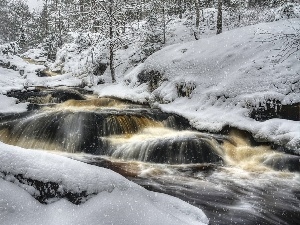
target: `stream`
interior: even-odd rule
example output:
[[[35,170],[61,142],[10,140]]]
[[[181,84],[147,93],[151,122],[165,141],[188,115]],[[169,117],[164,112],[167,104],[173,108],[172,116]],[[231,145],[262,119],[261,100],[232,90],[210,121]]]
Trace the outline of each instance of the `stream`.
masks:
[[[94,165],[111,169],[149,190],[168,194],[179,198],[197,207],[201,208],[210,220],[210,224],[218,224],[222,225],[237,224],[253,225],[258,224],[300,224],[300,156],[288,154],[272,148],[270,144],[262,144],[255,142],[249,133],[233,128],[228,128],[218,134],[198,131],[189,125],[189,121],[180,116],[129,101],[110,97],[99,98],[88,91],[77,88],[66,88],[62,87],[53,89],[37,87],[26,91],[11,91],[6,95],[17,98],[21,102],[30,102],[27,112],[0,114],[0,140],[5,143],[31,149],[42,149]]]

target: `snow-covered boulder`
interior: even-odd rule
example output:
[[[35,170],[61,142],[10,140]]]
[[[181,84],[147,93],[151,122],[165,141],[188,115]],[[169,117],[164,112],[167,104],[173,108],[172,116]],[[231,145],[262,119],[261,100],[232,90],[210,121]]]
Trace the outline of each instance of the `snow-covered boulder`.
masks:
[[[172,225],[191,224],[208,224],[208,219],[201,210],[178,199],[167,195],[148,191],[110,170],[90,165],[60,156],[33,150],[27,150],[17,147],[6,145],[0,142],[0,224],[15,224],[91,224],[150,224]],[[44,198],[39,198],[39,196],[44,196]],[[75,205],[67,200],[71,200]],[[47,203],[42,205],[40,202]],[[77,198],[78,202],[73,200]]]
[[[143,82],[140,75],[155,75],[154,79],[148,78],[149,88],[143,90],[152,92],[149,101],[159,101],[166,104],[159,105],[163,110],[178,113],[188,118],[195,127],[202,130],[219,131],[227,125],[250,131],[260,140],[274,142],[278,144],[287,146],[299,153],[300,148],[300,125],[298,121],[288,121],[278,118],[268,118],[269,120],[260,123],[251,118],[252,110],[258,108],[272,108],[276,110],[277,106],[271,104],[274,102],[279,104],[278,110],[283,105],[292,105],[296,107],[300,100],[300,61],[299,40],[300,18],[269,23],[264,23],[232,30],[212,37],[182,44],[177,44],[166,47],[150,56],[142,65],[128,73],[124,79],[131,88],[138,86]]]

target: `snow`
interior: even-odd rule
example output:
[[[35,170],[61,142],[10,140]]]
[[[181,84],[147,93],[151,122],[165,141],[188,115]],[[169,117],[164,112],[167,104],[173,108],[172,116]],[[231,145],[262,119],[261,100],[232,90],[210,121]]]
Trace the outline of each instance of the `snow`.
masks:
[[[250,109],[258,107],[258,103],[265,104],[268,99],[278,100],[284,104],[300,103],[300,90],[298,85],[300,81],[300,52],[298,51],[288,57],[281,57],[285,47],[284,45],[285,39],[281,40],[277,38],[269,42],[268,38],[285,34],[295,34],[300,28],[300,18],[269,23],[265,23],[232,30],[219,35],[208,38],[181,44],[176,44],[166,47],[150,56],[144,63],[125,74],[123,80],[127,87],[115,93],[104,91],[110,89],[108,85],[100,91],[101,87],[94,88],[101,95],[111,95],[136,100],[145,101],[145,98],[165,111],[177,113],[187,118],[193,126],[201,130],[206,130],[217,132],[227,125],[250,131],[258,140],[269,141],[284,145],[300,153],[300,122],[281,119],[273,119],[263,122],[259,122],[249,118]],[[141,72],[150,72],[157,71],[163,76],[163,81],[151,94],[145,84],[139,85],[138,76]],[[190,97],[179,97],[175,86],[183,83],[197,86]],[[143,89],[148,95],[141,95]],[[138,95],[132,94],[136,88]]]
[[[133,89],[132,87],[126,85],[121,83],[116,83],[118,84],[112,84],[108,86],[102,86],[94,87],[92,88],[95,94],[97,94],[100,96],[112,96],[120,98],[124,98],[126,95],[126,98],[130,99],[135,102],[142,103],[147,103],[149,99],[150,95],[147,91],[144,90],[147,88],[146,85],[147,84],[141,85]]]
[[[18,103],[16,99],[5,96],[8,91],[16,89],[23,90],[32,86],[75,86],[81,84],[83,78],[93,85],[92,90],[100,96],[114,96],[144,103],[147,102],[168,112],[174,112],[187,118],[193,126],[201,130],[217,132],[227,125],[250,131],[256,139],[284,145],[300,154],[300,122],[281,119],[271,119],[260,123],[249,117],[250,109],[266,103],[270,99],[277,100],[284,104],[300,103],[300,90],[298,85],[300,81],[300,50],[287,57],[280,56],[285,52],[285,39],[279,39],[285,34],[299,32],[300,26],[300,19],[285,20],[238,28],[213,37],[211,33],[202,37],[197,41],[193,41],[191,26],[183,24],[189,22],[182,20],[172,21],[169,25],[174,35],[168,38],[167,47],[152,55],[143,63],[134,62],[134,53],[142,44],[138,42],[116,52],[116,59],[123,63],[117,68],[117,77],[120,82],[116,84],[109,84],[109,70],[102,76],[106,83],[102,85],[95,85],[94,76],[89,76],[92,66],[91,52],[95,50],[95,59],[99,59],[107,53],[102,51],[101,43],[97,49],[88,48],[78,52],[78,47],[73,43],[66,44],[58,53],[57,61],[50,67],[55,70],[60,70],[65,74],[51,77],[37,77],[36,71],[45,69],[45,65],[32,65],[17,56],[0,54],[0,62],[9,63],[16,66],[15,70],[0,68],[0,113],[25,111],[28,103]],[[173,197],[148,191],[122,177],[114,172],[41,151],[27,150],[0,143],[0,222],[6,224],[208,224],[208,219],[201,210]],[[88,201],[79,205],[75,205],[62,198],[46,205],[40,203],[32,197],[37,190],[16,180],[15,176],[20,174],[28,178],[46,182],[58,182],[61,189],[75,193],[85,191],[89,196]],[[152,93],[146,83],[139,82],[138,75],[142,72],[158,71],[164,78]],[[181,83],[191,87],[196,86],[189,97],[179,97],[177,88]],[[43,61],[41,49],[33,49],[22,56]],[[299,7],[294,7],[294,14],[299,16]],[[275,19],[280,19],[280,9],[275,14]],[[207,10],[207,16],[216,12]],[[274,35],[279,38],[273,39]]]
[[[43,62],[47,61],[47,59],[45,51],[41,48],[36,48],[34,49],[30,49],[26,52],[21,55],[22,57],[36,60],[38,62]]]
[[[1,87],[0,94],[0,103],[1,101],[0,109],[0,113],[15,112],[23,112],[27,110],[27,103],[23,103],[15,104],[17,103],[17,99],[5,96],[4,94],[13,89],[23,89],[23,85],[25,81],[20,75],[19,72],[7,69],[1,68],[0,66],[0,83]]]
[[[21,90],[25,87],[32,86],[43,86],[47,87],[64,86],[75,86],[80,85],[82,81],[78,78],[75,77],[70,74],[63,74],[62,76],[42,77],[37,77],[37,71],[39,70],[41,71],[46,69],[45,65],[34,64],[27,62],[19,56],[13,55],[4,55],[0,54],[0,62],[6,63],[10,63],[10,65],[15,66],[15,70],[7,69],[0,67],[0,80],[1,88],[0,92],[4,95],[7,91],[14,90]],[[28,55],[24,54],[29,57],[30,53],[34,53],[30,56],[34,59],[38,51],[29,51]],[[20,71],[24,71],[24,75],[21,75]]]
[[[7,69],[0,67],[0,76],[1,88],[0,92],[1,94],[5,94],[12,89],[23,89],[24,84],[25,80],[19,73],[18,71],[14,71],[9,69]]]
[[[0,95],[0,103],[1,101],[0,109],[0,113],[20,112],[25,112],[27,109],[27,103],[20,103],[16,104],[17,100],[17,99],[5,96],[6,95]]]
[[[189,31],[190,27],[185,20],[171,21],[169,25],[172,35],[168,37],[169,45],[151,56],[143,63],[136,65],[131,62],[133,53],[138,49],[141,43],[137,42],[129,45],[127,49],[121,49],[116,52],[116,58],[124,63],[117,67],[117,80],[122,81],[117,84],[109,84],[109,69],[100,77],[90,76],[88,68],[90,61],[91,48],[85,49],[79,52],[77,44],[67,44],[59,51],[57,60],[50,68],[63,70],[64,75],[49,77],[37,77],[35,71],[45,69],[44,65],[33,65],[28,63],[16,56],[0,56],[2,62],[8,61],[17,66],[17,70],[24,70],[24,76],[20,76],[18,72],[0,68],[1,93],[5,94],[9,90],[33,86],[73,86],[81,84],[82,80],[93,85],[93,90],[101,96],[113,96],[130,99],[137,102],[148,102],[154,107],[159,107],[166,111],[178,113],[189,119],[192,125],[201,130],[220,131],[224,126],[228,125],[247,130],[260,139],[285,145],[299,153],[300,149],[300,141],[299,122],[280,119],[273,119],[263,122],[259,122],[249,118],[250,110],[264,104],[269,100],[277,100],[284,104],[300,103],[299,85],[300,57],[298,50],[288,57],[282,57],[285,53],[289,54],[285,48],[284,34],[294,34],[299,32],[299,18],[286,20],[288,19],[239,28],[216,35],[195,41],[191,41],[193,37]],[[139,82],[138,75],[142,72],[158,71],[162,75],[165,82],[161,82],[156,90],[150,92],[148,86]],[[185,84],[196,87],[191,93],[191,97],[178,97],[176,85]],[[15,100],[2,97],[5,101],[1,108],[3,113],[9,109],[16,111],[24,110],[25,106],[18,105],[17,108],[10,108]],[[41,53],[37,50],[30,50],[25,57],[35,58]],[[94,49],[95,57],[100,59],[105,52],[101,52],[102,41],[98,49]],[[271,13],[280,19],[282,9],[280,8]],[[299,5],[295,5],[293,9],[296,16],[300,13]],[[99,78],[105,81],[105,85],[94,85]],[[206,17],[215,12],[207,8]],[[77,34],[72,34],[75,40]]]
[[[164,194],[155,193],[147,190],[129,181],[118,174],[107,169],[101,168],[49,153],[33,150],[27,150],[0,143],[0,221],[4,224],[105,224],[173,224],[208,224],[208,219],[201,210],[178,199]],[[55,182],[59,184],[61,189],[74,193],[85,191],[88,195],[92,195],[90,199],[84,203],[79,205],[75,205],[64,199],[61,199],[46,205],[41,204],[31,196],[34,192],[33,188],[20,183],[13,178],[14,175],[21,175],[27,178],[45,182]]]
[[[22,90],[26,91],[26,88],[30,88],[30,86],[43,86],[47,87],[64,86],[76,86],[81,84],[81,80],[69,74],[65,74],[60,76],[48,77],[38,77],[36,74],[36,70],[42,70],[46,68],[42,65],[36,65],[30,64],[26,62],[21,58],[17,56],[8,56],[0,55],[0,61],[5,63],[10,62],[10,64],[16,66],[16,70],[8,69],[0,67],[0,84],[1,88],[0,93],[0,99],[1,103],[0,108],[0,113],[15,112],[23,112],[27,110],[28,103],[18,103],[17,99],[5,96],[6,93],[12,90]],[[20,70],[24,70],[24,75],[20,75]]]
[[[42,0],[27,0],[27,4],[28,4],[30,10],[32,11],[37,10],[37,11],[41,11],[44,3]]]

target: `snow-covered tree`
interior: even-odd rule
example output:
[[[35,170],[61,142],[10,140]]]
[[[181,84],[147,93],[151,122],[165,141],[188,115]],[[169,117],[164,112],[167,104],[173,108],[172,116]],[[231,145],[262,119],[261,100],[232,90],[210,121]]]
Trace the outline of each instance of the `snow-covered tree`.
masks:
[[[109,51],[109,62],[112,82],[116,82],[115,73],[115,51],[120,48],[123,44],[123,35],[125,31],[124,24],[126,21],[126,13],[127,5],[126,1],[120,0],[95,0],[91,2],[92,6],[87,13],[93,20],[94,29],[104,34],[107,39],[107,47]],[[89,5],[87,3],[86,7]]]
[[[142,47],[142,51],[145,56],[146,57],[150,56],[150,55],[159,50],[162,46],[163,42],[163,38],[162,31],[158,25],[159,23],[159,21],[156,15],[152,14],[147,18],[146,23],[144,29],[144,43]]]
[[[32,16],[30,12],[27,3],[22,0],[12,0],[14,1],[1,0],[0,5],[0,22],[1,20],[0,27],[1,32],[0,34],[0,38],[6,42],[17,41],[20,36],[21,31],[23,33],[25,32],[25,28],[29,22],[32,18]]]
[[[57,48],[62,46],[64,42],[64,38],[68,35],[67,34],[70,30],[70,17],[72,1],[68,0],[44,0],[44,3],[42,11],[36,19],[36,23],[40,25],[37,27],[39,38],[42,43],[43,48],[48,52],[48,59],[55,59],[56,51],[57,53]]]

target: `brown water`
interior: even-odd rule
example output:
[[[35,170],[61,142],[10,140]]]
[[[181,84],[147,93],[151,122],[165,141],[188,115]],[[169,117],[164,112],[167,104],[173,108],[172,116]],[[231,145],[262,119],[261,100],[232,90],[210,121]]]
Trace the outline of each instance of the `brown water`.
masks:
[[[150,190],[166,193],[182,199],[204,210],[210,220],[210,224],[300,224],[300,157],[275,150],[268,145],[262,145],[254,142],[251,136],[245,132],[230,128],[226,134],[212,134],[200,132],[190,127],[188,121],[181,117],[127,101],[110,98],[98,98],[81,93],[71,93],[57,95],[55,90],[43,94],[44,89],[41,93],[33,92],[36,99],[44,103],[35,110],[20,114],[1,116],[0,131],[0,140],[6,143],[32,149],[42,149],[50,151],[92,164],[111,169]],[[72,99],[76,96],[77,100]]]

